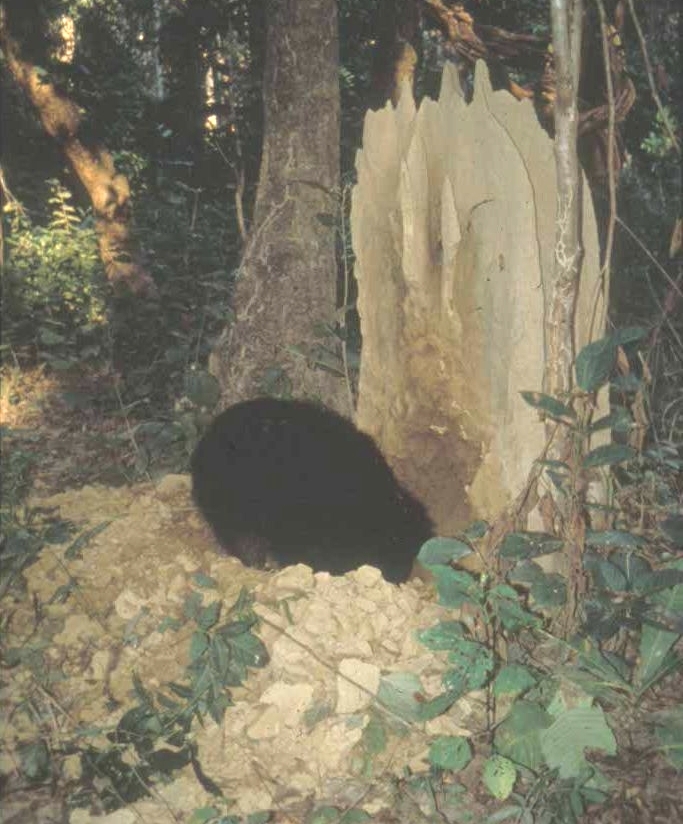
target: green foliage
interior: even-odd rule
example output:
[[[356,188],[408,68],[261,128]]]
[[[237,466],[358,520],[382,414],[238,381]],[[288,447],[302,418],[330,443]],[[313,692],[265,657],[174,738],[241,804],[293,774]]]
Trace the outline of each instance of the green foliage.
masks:
[[[50,219],[46,226],[35,225],[16,205],[9,213],[8,259],[2,275],[3,295],[3,350],[28,351],[31,357],[45,361],[57,370],[71,367],[75,362],[97,358],[102,355],[103,329],[106,322],[102,272],[95,235],[90,216],[72,205],[72,195],[57,181],[52,179],[49,183],[52,194],[49,199]]]
[[[252,599],[244,590],[229,611],[226,622],[219,623],[222,605],[218,601],[204,605],[198,592],[185,605],[185,615],[197,625],[190,642],[190,658],[184,683],[170,683],[167,690],[152,695],[134,674],[133,682],[137,703],[122,716],[115,730],[107,735],[112,746],[100,749],[89,746],[80,750],[83,775],[79,794],[71,801],[80,807],[97,800],[107,812],[148,795],[150,782],[155,778],[168,775],[191,762],[204,788],[216,795],[222,795],[213,781],[201,771],[191,733],[194,718],[200,722],[209,714],[218,724],[231,703],[229,688],[241,685],[247,677],[249,668],[262,667],[268,663],[268,655],[262,643],[253,633],[257,620],[251,607]],[[205,821],[219,820],[208,815]]]
[[[35,561],[42,547],[48,544],[65,543],[73,532],[72,525],[56,516],[53,510],[25,505],[25,498],[29,491],[31,474],[36,461],[36,454],[19,447],[16,433],[2,430],[3,453],[0,465],[0,486],[2,493],[0,500],[0,545],[2,549],[0,556],[0,598],[13,587],[23,587],[22,571]]]
[[[539,466],[553,484],[560,502],[575,500],[597,473],[611,472],[635,487],[648,472],[648,485],[657,476],[663,489],[659,497],[656,540],[667,549],[668,560],[654,564],[649,553],[651,542],[642,534],[632,532],[623,512],[615,506],[597,510],[608,527],[586,531],[583,564],[591,586],[580,605],[584,620],[577,635],[555,643],[556,665],[544,665],[544,654],[533,656],[533,662],[520,651],[549,638],[550,620],[567,607],[567,580],[560,574],[545,571],[537,559],[564,550],[567,536],[528,531],[507,534],[498,547],[502,573],[475,575],[453,565],[475,552],[483,530],[468,530],[467,541],[435,538],[425,544],[417,557],[433,576],[440,603],[470,617],[470,621],[444,620],[417,635],[426,647],[447,654],[451,667],[443,677],[444,692],[429,700],[419,700],[421,685],[416,676],[394,674],[391,681],[401,694],[391,705],[403,718],[428,720],[447,711],[460,696],[482,688],[490,693],[489,707],[497,698],[500,716],[492,718],[492,752],[486,752],[481,780],[492,796],[510,803],[490,820],[517,817],[534,821],[537,809],[549,821],[576,822],[590,804],[604,801],[610,788],[586,752],[618,753],[613,727],[622,719],[605,711],[636,705],[651,687],[683,664],[676,647],[683,636],[683,560],[675,556],[683,541],[683,524],[673,495],[666,496],[662,471],[680,472],[678,451],[659,447],[654,455],[640,454],[623,442],[589,448],[590,435],[611,427],[616,440],[631,432],[634,418],[623,404],[597,422],[592,419],[597,392],[613,380],[618,354],[644,337],[644,330],[635,327],[617,331],[583,349],[576,361],[577,389],[569,398],[556,399],[536,392],[522,393],[528,404],[570,431],[571,453],[565,461],[543,460]],[[428,757],[433,768],[455,771],[467,765],[474,742],[444,735],[434,740]],[[677,709],[651,721],[663,752],[676,766],[683,751],[683,730]],[[502,635],[517,657],[509,662],[494,653]],[[526,788],[526,796],[515,795],[516,785]],[[661,517],[666,505],[670,514]]]

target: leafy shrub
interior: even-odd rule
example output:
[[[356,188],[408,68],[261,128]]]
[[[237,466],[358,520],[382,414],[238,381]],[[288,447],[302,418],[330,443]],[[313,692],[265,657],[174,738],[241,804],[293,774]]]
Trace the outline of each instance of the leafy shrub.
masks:
[[[72,206],[70,193],[56,180],[52,180],[50,201],[51,217],[46,226],[37,225],[15,204],[9,211],[8,261],[3,273],[3,350],[11,349],[19,360],[46,361],[56,369],[68,368],[77,360],[92,358],[101,355],[102,333],[106,322],[103,275],[91,215]]]
[[[627,328],[583,348],[576,361],[577,388],[568,400],[531,392],[522,393],[527,402],[573,434],[574,449],[570,459],[539,462],[560,504],[578,498],[596,474],[619,467],[618,494],[598,511],[610,528],[587,530],[582,553],[583,572],[591,584],[578,604],[582,619],[577,632],[564,639],[551,633],[553,626],[566,626],[569,580],[538,565],[536,558],[563,550],[568,536],[529,532],[509,533],[498,546],[499,567],[478,576],[453,565],[473,552],[487,525],[476,524],[459,539],[436,538],[423,545],[418,558],[433,576],[441,605],[460,610],[470,621],[448,620],[420,633],[420,641],[430,649],[446,652],[451,666],[442,679],[443,692],[428,700],[423,697],[420,679],[409,673],[393,673],[382,680],[378,700],[395,714],[408,721],[426,721],[444,713],[461,697],[474,690],[486,690],[491,733],[483,755],[482,781],[492,796],[510,803],[495,819],[576,822],[589,805],[608,798],[610,785],[586,750],[597,750],[615,756],[618,744],[612,729],[624,725],[623,709],[636,708],[650,688],[683,665],[677,646],[683,636],[683,520],[674,495],[658,493],[651,518],[640,519],[638,531],[631,531],[634,520],[617,505],[626,492],[637,497],[642,480],[651,491],[653,472],[663,487],[667,472],[682,473],[683,461],[676,450],[660,446],[641,455],[626,443],[611,443],[588,450],[588,437],[594,432],[609,426],[620,439],[637,427],[627,407],[615,407],[607,417],[593,421],[597,392],[609,383],[637,394],[644,387],[624,367],[627,350],[643,336],[643,330]],[[480,753],[479,739],[446,734],[433,740],[428,757],[434,771],[460,772]],[[662,752],[676,768],[680,768],[683,737],[680,706],[648,718]],[[520,778],[525,795],[514,793]],[[623,374],[613,375],[618,360]]]

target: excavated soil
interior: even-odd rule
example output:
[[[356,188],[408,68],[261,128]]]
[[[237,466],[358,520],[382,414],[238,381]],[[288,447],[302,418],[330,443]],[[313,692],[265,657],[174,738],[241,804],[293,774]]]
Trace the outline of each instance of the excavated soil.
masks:
[[[470,697],[444,717],[420,726],[388,719],[389,736],[382,750],[369,752],[366,732],[373,719],[385,712],[375,699],[381,677],[394,672],[412,672],[420,678],[425,699],[440,693],[446,655],[427,651],[416,639],[416,632],[453,615],[436,604],[429,588],[419,579],[400,586],[389,585],[371,566],[338,578],[298,565],[273,574],[245,568],[235,559],[222,556],[191,502],[188,476],[168,475],[160,483],[118,488],[88,486],[31,502],[56,509],[81,531],[101,528],[73,559],[64,546],[48,545],[25,574],[27,591],[5,604],[9,646],[34,646],[42,664],[33,672],[23,667],[2,685],[2,702],[9,714],[0,773],[12,777],[22,745],[44,735],[49,717],[50,751],[61,751],[68,741],[80,740],[102,745],[125,711],[134,705],[133,674],[151,694],[173,681],[182,682],[194,625],[183,614],[189,595],[200,592],[206,604],[218,599],[230,607],[244,586],[255,593],[259,632],[272,660],[265,668],[251,670],[246,684],[231,691],[234,702],[219,726],[210,719],[193,729],[201,771],[231,800],[230,813],[242,815],[270,809],[276,821],[303,822],[314,808],[327,803],[341,809],[358,807],[382,821],[424,821],[424,800],[407,790],[404,777],[427,770],[428,736],[464,733],[483,724],[483,707]],[[194,809],[216,803],[188,765],[168,784],[151,786],[151,797],[104,816],[85,809],[68,810],[68,797],[30,795],[31,813],[24,792],[8,793],[4,821],[67,821],[72,824],[189,821]],[[78,785],[79,761],[73,756],[54,768],[61,772],[56,784]],[[200,574],[214,579],[214,588],[198,584]],[[169,619],[176,619],[179,629],[168,629]]]

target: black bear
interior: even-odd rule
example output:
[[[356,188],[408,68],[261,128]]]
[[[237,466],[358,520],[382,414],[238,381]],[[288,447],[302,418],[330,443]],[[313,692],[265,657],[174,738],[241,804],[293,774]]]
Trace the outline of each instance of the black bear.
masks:
[[[214,420],[196,448],[191,463],[194,499],[222,546],[249,566],[263,567],[273,562],[280,567],[302,562],[317,570],[339,575],[366,563],[379,568],[388,582],[406,581],[420,545],[432,535],[432,524],[422,504],[400,485],[373,440],[336,413],[311,402],[260,398],[232,406]]]

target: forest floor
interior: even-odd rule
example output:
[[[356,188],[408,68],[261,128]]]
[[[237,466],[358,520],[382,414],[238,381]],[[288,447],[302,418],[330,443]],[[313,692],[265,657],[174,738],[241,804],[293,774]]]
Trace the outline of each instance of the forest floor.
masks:
[[[325,804],[341,811],[358,809],[382,824],[482,821],[504,805],[484,793],[479,757],[460,773],[428,778],[428,743],[437,735],[462,735],[482,741],[488,712],[484,693],[469,694],[444,715],[424,725],[392,723],[375,700],[380,677],[408,671],[419,678],[423,699],[439,693],[448,658],[419,645],[415,632],[454,615],[437,604],[432,590],[420,580],[393,587],[367,567],[337,579],[296,566],[275,574],[245,568],[237,560],[217,554],[214,540],[193,507],[188,475],[169,474],[159,479],[134,480],[140,454],[126,417],[104,411],[97,398],[112,391],[98,376],[59,382],[38,370],[5,376],[0,401],[4,460],[17,451],[31,458],[28,505],[72,525],[71,538],[64,544],[47,543],[22,578],[1,597],[3,652],[20,650],[19,665],[5,669],[0,686],[0,706],[6,721],[0,771],[5,823],[185,822],[201,807],[241,816],[271,809],[273,822],[304,824]],[[260,636],[271,658],[267,666],[251,670],[246,683],[231,690],[233,703],[220,725],[207,718],[193,733],[197,763],[180,768],[167,782],[149,783],[150,796],[133,800],[122,810],[106,814],[102,779],[84,777],[75,755],[85,747],[112,749],[111,732],[139,698],[136,680],[152,695],[185,678],[194,624],[188,618],[188,602],[233,604],[243,587],[255,592]],[[618,756],[593,759],[613,783],[613,803],[588,813],[586,821],[657,824],[683,820],[683,778],[658,754],[645,719],[648,712],[678,705],[683,691],[681,674],[665,679],[637,708],[615,715]],[[32,784],[21,771],[28,745],[44,741],[52,761]],[[72,801],[87,785],[87,806],[75,808]],[[219,788],[223,801],[209,790]]]

